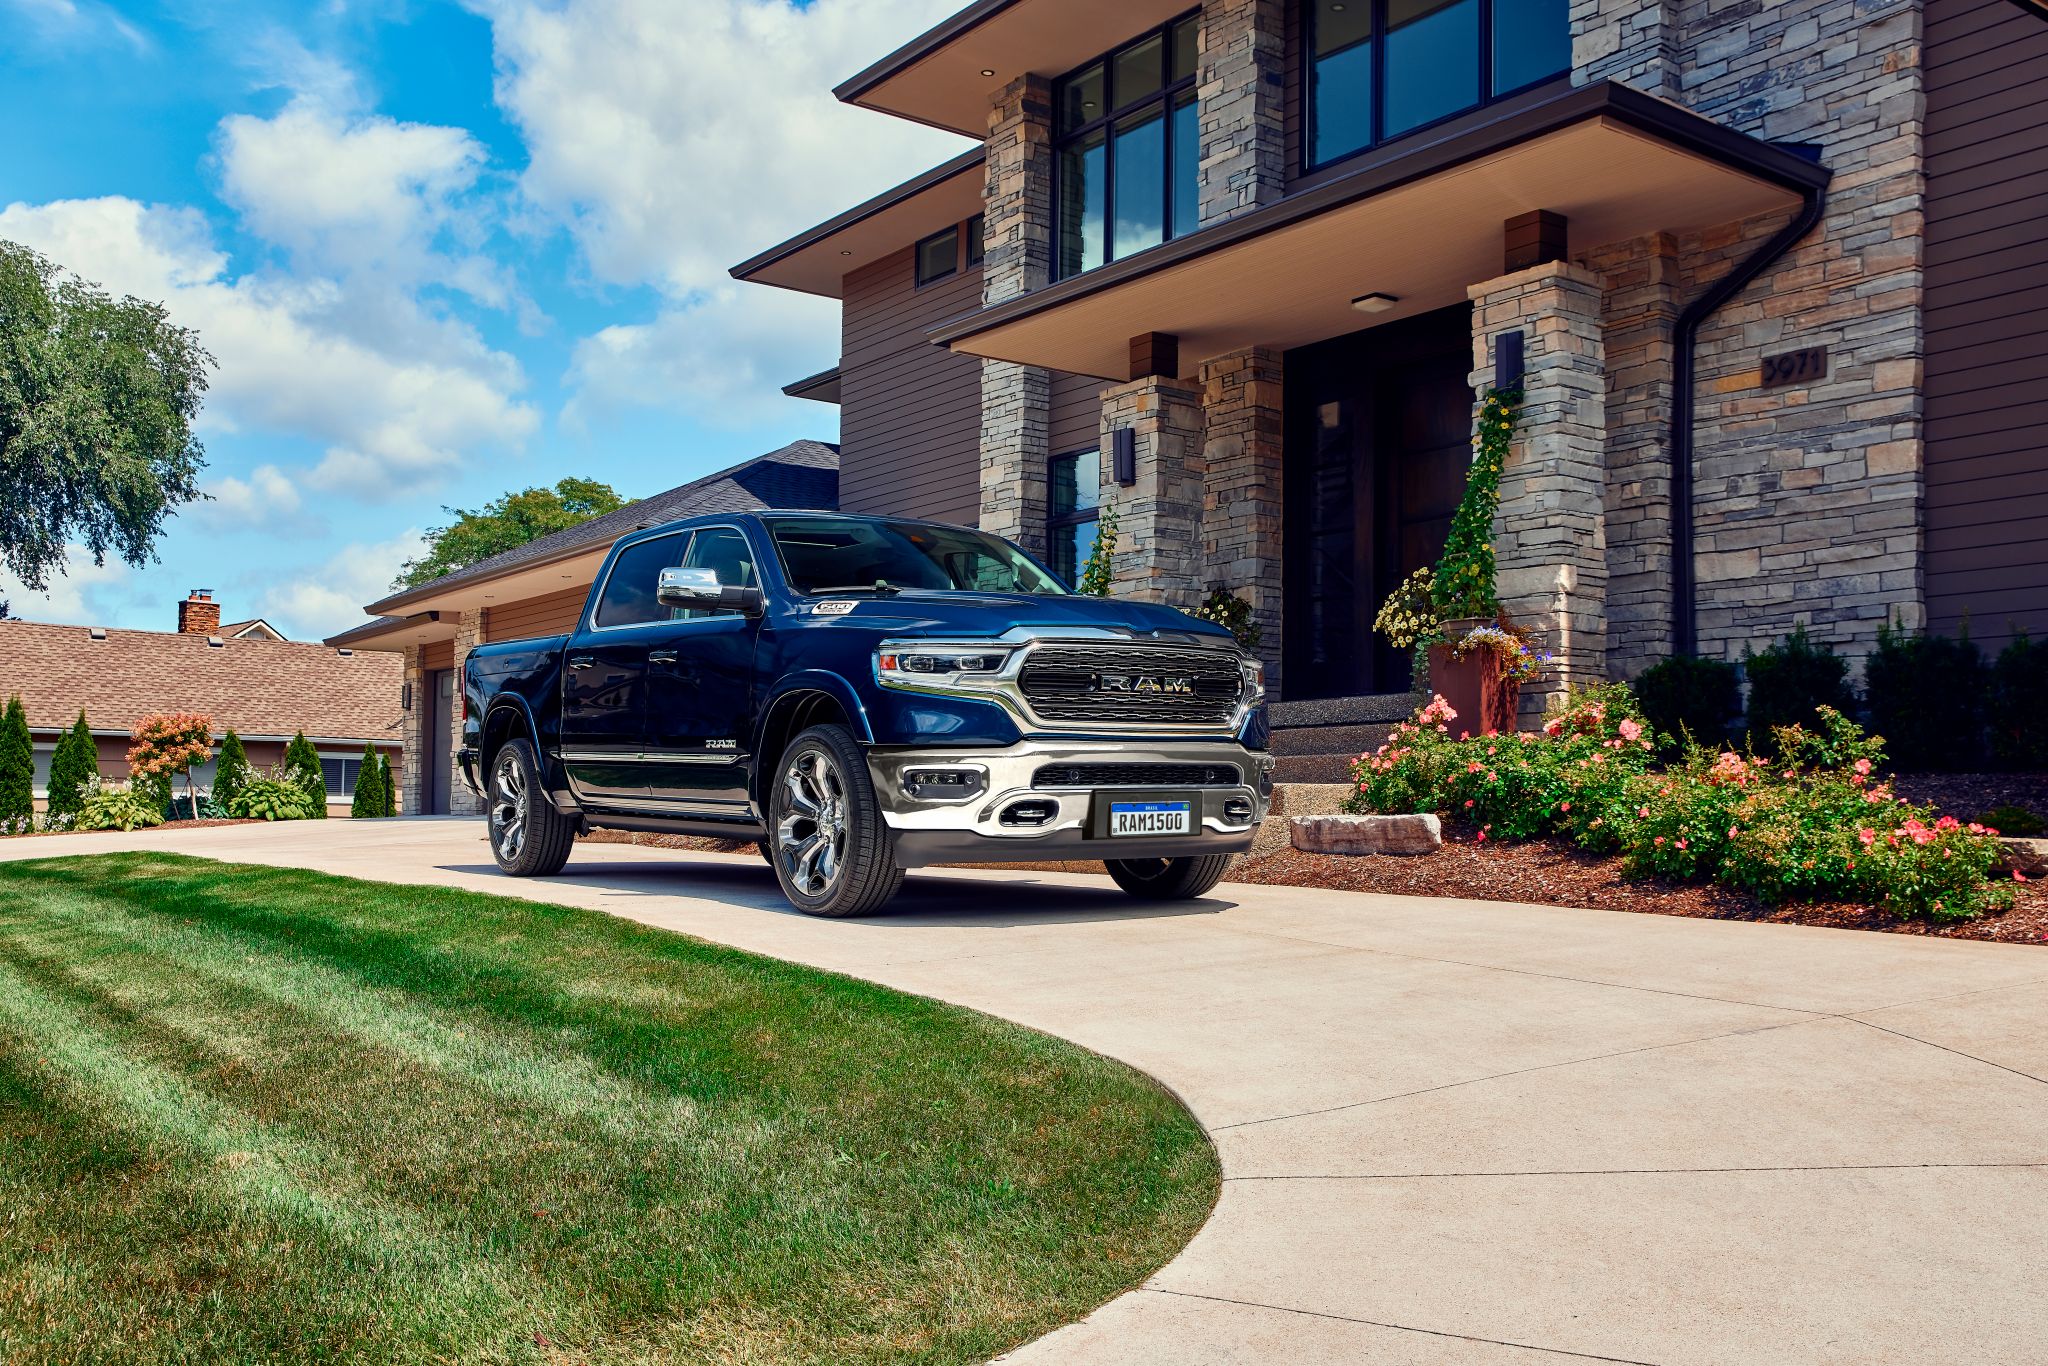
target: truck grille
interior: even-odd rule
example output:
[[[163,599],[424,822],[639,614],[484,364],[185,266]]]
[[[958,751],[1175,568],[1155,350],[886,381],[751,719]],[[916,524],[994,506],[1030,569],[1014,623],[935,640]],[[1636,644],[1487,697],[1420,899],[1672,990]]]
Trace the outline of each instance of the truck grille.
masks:
[[[1233,787],[1245,785],[1240,768],[1227,764],[1122,764],[1086,763],[1049,765],[1036,770],[1033,782],[1034,788],[1081,788],[1150,786],[1171,787]]]
[[[1242,695],[1243,681],[1237,657],[1228,653],[1153,646],[1089,645],[1043,647],[1030,653],[1019,676],[1019,687],[1032,709],[1045,720],[1131,724],[1179,724],[1215,726],[1229,722]]]

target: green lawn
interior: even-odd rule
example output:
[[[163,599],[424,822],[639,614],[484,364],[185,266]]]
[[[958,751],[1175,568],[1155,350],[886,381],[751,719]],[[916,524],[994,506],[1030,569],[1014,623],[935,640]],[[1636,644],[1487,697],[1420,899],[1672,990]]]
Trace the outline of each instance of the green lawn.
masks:
[[[585,912],[450,890],[409,888],[146,853],[0,865],[0,1362],[970,1361],[1038,1335],[1139,1282],[1180,1248],[1206,1216],[1219,1186],[1214,1155],[1197,1125],[1171,1098],[1129,1069],[1054,1039],[936,1003]]]

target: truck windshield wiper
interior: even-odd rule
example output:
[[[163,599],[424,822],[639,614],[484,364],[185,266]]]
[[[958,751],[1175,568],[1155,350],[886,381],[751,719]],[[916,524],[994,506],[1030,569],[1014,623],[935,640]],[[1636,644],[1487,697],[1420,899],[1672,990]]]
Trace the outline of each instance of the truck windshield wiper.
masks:
[[[878,597],[896,596],[902,591],[884,579],[878,579],[869,585],[855,585],[815,588],[808,591],[814,596],[861,594],[871,594]]]

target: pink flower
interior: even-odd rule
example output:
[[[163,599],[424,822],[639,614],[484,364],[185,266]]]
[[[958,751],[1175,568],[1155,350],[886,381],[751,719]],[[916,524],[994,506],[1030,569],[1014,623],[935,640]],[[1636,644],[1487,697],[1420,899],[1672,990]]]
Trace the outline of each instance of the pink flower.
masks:
[[[2019,882],[2024,883],[2030,880],[2020,871],[2016,869],[2012,871],[2014,879]]]
[[[1467,799],[1464,803],[1464,808],[1469,809],[1474,806],[1474,801],[1471,799]]]
[[[1861,775],[1868,775],[1872,769],[1871,761],[1866,758],[1859,758],[1853,765],[1854,771]]]
[[[1476,773],[1481,771],[1483,766],[1475,760],[1468,763],[1468,773]]]
[[[1647,806],[1643,806],[1638,809],[1637,814],[1639,818],[1646,819],[1650,816]]]
[[[1571,804],[1568,800],[1561,803],[1560,809],[1565,812],[1569,812],[1571,808]]]
[[[1866,827],[1860,829],[1858,835],[1860,843],[1867,848],[1874,844],[1876,837],[1875,830]]]
[[[1623,739],[1633,742],[1639,739],[1642,733],[1640,725],[1633,720],[1625,719],[1618,724],[1618,730]]]
[[[1487,837],[1485,829],[1481,829],[1477,834],[1475,838],[1475,843],[1483,843]]]
[[[1659,836],[1654,838],[1654,844],[1657,846],[1662,846],[1665,842],[1665,837]]]
[[[1738,833],[1738,827],[1731,825],[1728,831],[1729,838],[1735,838]]]
[[[1688,848],[1688,842],[1683,838],[1681,838],[1676,841],[1676,847],[1682,850]]]

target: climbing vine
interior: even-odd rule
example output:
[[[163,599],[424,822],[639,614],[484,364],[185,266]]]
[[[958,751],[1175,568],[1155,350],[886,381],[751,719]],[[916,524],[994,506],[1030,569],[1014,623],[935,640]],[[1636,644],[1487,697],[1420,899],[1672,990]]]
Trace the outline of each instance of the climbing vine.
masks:
[[[1435,573],[1430,595],[1441,619],[1492,618],[1499,610],[1496,592],[1493,524],[1500,498],[1499,484],[1519,413],[1521,391],[1489,389],[1483,400],[1474,441],[1476,453],[1468,475],[1468,482]]]
[[[1078,592],[1088,596],[1109,597],[1112,588],[1114,572],[1112,562],[1118,539],[1118,519],[1113,507],[1104,506],[1099,514],[1096,539],[1079,576]]]

